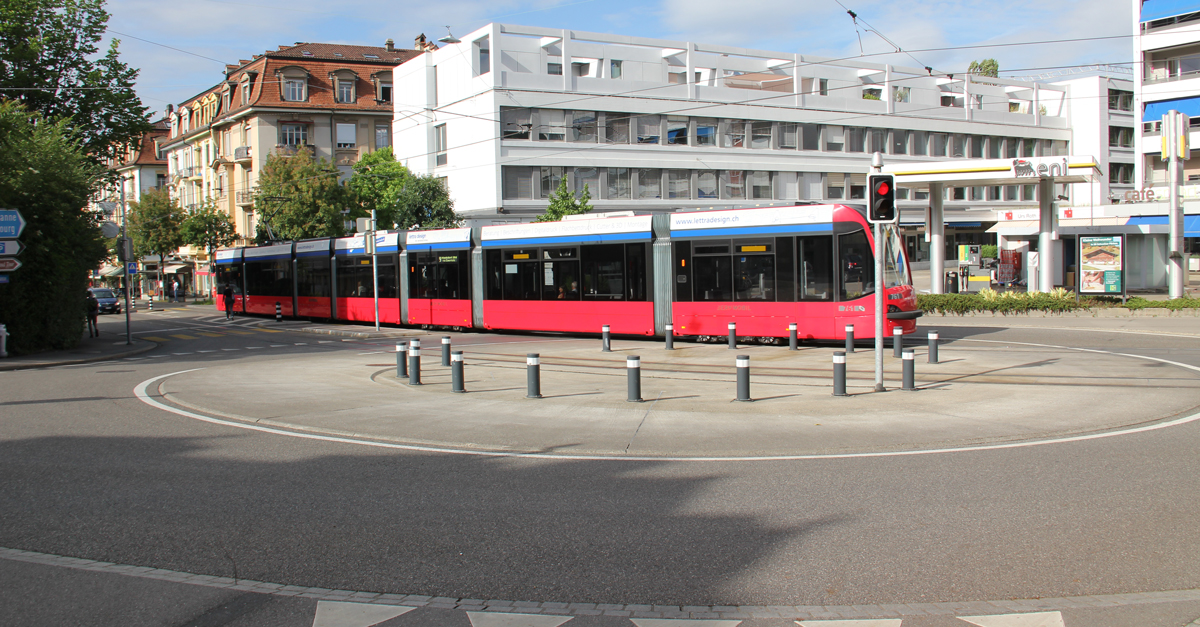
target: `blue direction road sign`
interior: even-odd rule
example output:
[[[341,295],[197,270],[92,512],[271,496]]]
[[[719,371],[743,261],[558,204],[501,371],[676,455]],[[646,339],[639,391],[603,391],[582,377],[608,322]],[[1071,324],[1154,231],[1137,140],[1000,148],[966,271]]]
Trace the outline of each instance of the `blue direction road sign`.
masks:
[[[9,283],[9,275],[7,274],[0,274],[0,284],[5,284]]]
[[[18,210],[0,210],[0,238],[15,238],[19,237],[26,223]]]
[[[138,262],[127,262],[126,269],[127,274],[138,274]]]
[[[23,249],[23,246],[21,242],[17,240],[0,240],[0,257],[5,256],[18,256]]]

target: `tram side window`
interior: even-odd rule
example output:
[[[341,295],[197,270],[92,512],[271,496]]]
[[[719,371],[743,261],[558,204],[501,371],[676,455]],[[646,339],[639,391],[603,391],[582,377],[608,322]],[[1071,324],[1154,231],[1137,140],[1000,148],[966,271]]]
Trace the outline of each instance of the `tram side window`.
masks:
[[[579,267],[578,248],[569,248],[549,248],[541,250],[543,281],[542,300],[580,300]]]
[[[371,267],[371,258],[366,256],[343,256],[337,258],[337,297],[342,298],[373,297],[373,275]]]
[[[799,301],[828,301],[833,299],[833,253],[832,246],[833,240],[831,236],[803,236],[797,238],[797,256],[799,268]]]
[[[485,267],[486,271],[485,286],[485,299],[490,300],[499,300],[503,298],[504,272],[504,265],[501,260],[503,253],[499,250],[485,250]]]
[[[239,263],[235,264],[221,264],[217,265],[217,285],[216,289],[219,294],[223,292],[225,286],[231,284],[235,295],[241,295],[243,290],[242,271],[242,265]]]
[[[621,244],[607,244],[583,247],[581,252],[582,266],[582,295],[584,300],[622,300],[624,295],[624,283],[625,247]]]
[[[733,301],[733,281],[731,247],[729,240],[711,241],[694,242],[692,262],[695,280],[693,294],[696,301]]]
[[[673,281],[675,302],[692,302],[692,278],[691,241],[678,241],[673,244],[674,252]]]
[[[840,300],[850,300],[862,297],[874,292],[874,261],[869,242],[864,230],[839,236],[839,250],[841,277],[840,286]]]
[[[409,298],[424,299],[436,298],[435,278],[436,270],[436,256],[432,253],[410,253],[410,279],[409,283],[410,291]]]
[[[625,282],[627,286],[625,294],[628,301],[648,301],[648,294],[647,249],[648,245],[643,243],[625,244],[626,256]]]
[[[796,286],[795,259],[793,253],[794,237],[779,237],[774,239],[775,247],[775,253],[777,302],[796,302]]]
[[[378,280],[379,298],[397,298],[399,294],[397,266],[397,255],[387,254],[389,255],[378,255]],[[374,277],[372,277],[372,284],[374,281]]]
[[[470,298],[469,287],[469,268],[468,263],[469,253],[464,251],[457,252],[441,252],[437,254],[437,272],[436,276],[437,288],[437,298],[444,299],[464,300]]]
[[[260,261],[246,262],[246,288],[249,295],[262,296],[291,297],[293,289],[290,260],[278,260],[276,261]]]
[[[540,300],[541,283],[539,277],[539,263],[536,249],[523,249],[519,250],[503,250],[503,298],[509,300]]]
[[[733,258],[733,268],[735,300],[742,301],[776,301],[776,287],[775,258],[773,241],[740,241],[736,243]]]
[[[298,296],[305,297],[329,297],[331,293],[331,260],[323,255],[318,257],[310,257],[298,258],[296,262],[298,289]]]

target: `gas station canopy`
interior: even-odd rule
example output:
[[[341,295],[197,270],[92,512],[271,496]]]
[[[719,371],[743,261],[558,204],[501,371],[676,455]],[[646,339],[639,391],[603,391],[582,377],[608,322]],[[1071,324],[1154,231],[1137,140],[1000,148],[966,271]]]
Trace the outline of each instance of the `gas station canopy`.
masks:
[[[947,161],[923,163],[904,163],[883,167],[883,173],[895,175],[897,187],[924,188],[930,183],[940,183],[948,187],[993,186],[1036,184],[1040,179],[1053,178],[1055,183],[1074,183],[1089,182],[1095,177],[1102,175],[1096,159],[1090,156],[1076,155],[1053,157],[1030,157],[1011,159],[1002,159]]]

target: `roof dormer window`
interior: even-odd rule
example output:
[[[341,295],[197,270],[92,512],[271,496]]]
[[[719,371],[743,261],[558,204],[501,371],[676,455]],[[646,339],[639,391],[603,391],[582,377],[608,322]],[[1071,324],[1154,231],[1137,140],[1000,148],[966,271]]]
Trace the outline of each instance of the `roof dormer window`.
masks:
[[[307,85],[309,73],[303,68],[294,66],[288,68],[284,68],[277,72],[281,86],[281,96],[284,101],[295,102],[302,102],[307,101]]]
[[[329,77],[334,86],[335,101],[341,103],[354,104],[357,100],[356,83],[357,85],[357,74],[349,70],[338,70],[338,71],[330,73]]]
[[[380,59],[379,55],[363,53],[364,58],[372,60],[378,60]]]
[[[310,51],[304,50],[301,54],[306,57],[312,57],[315,55]]]

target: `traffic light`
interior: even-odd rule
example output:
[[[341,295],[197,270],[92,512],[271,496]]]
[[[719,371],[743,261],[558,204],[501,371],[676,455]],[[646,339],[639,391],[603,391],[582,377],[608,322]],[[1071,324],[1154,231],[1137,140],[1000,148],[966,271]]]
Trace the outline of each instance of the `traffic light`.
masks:
[[[895,185],[894,176],[890,174],[873,174],[868,176],[868,185],[870,189],[868,218],[870,222],[892,222],[895,218]]]
[[[122,237],[118,237],[116,242],[117,254],[118,260],[122,262],[130,261],[131,253],[130,255],[129,246],[130,242],[128,238]]]

